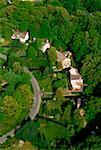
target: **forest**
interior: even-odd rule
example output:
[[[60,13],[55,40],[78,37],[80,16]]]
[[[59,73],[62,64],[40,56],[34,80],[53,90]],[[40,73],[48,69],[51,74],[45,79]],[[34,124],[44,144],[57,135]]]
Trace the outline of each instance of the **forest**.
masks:
[[[0,144],[0,150],[42,150],[101,150],[101,76],[101,0],[47,0],[31,1],[11,0],[10,3],[6,0],[0,0],[0,138],[4,135],[15,128],[14,134],[15,136],[11,137],[7,137],[7,139],[4,143]],[[70,68],[62,68],[62,64],[57,60],[57,53],[64,54],[69,51],[72,55],[69,57],[73,68],[77,68],[83,79],[84,85],[81,91],[73,92],[65,95],[64,91],[72,91],[72,86],[70,82]],[[36,79],[41,90],[41,105],[39,111],[33,120],[27,116],[32,107],[34,101],[35,104],[35,90],[33,93],[33,85],[31,85],[31,79],[32,75]],[[19,34],[26,32],[29,34],[29,39],[22,43],[19,39],[12,39],[12,36],[16,30]],[[45,43],[50,43],[49,48],[45,53],[42,49]],[[31,76],[22,69],[25,65],[31,73]],[[78,100],[81,100],[80,107],[77,106]],[[16,128],[19,124],[21,128]]]

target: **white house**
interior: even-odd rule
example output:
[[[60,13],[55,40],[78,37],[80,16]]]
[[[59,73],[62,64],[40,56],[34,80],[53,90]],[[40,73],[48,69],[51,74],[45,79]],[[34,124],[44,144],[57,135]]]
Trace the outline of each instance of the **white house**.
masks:
[[[11,6],[12,2],[11,0],[10,0],[6,0],[8,4],[10,4]]]
[[[75,68],[72,68],[69,70],[71,76],[72,75],[77,75],[75,76],[80,75],[78,72],[79,71]]]
[[[64,53],[60,53],[62,52],[57,51],[57,61],[61,63],[63,69],[69,68],[71,65],[71,59],[67,57],[68,56]]]
[[[48,40],[46,42],[41,49],[44,54],[48,49],[50,49],[51,46]]]
[[[18,39],[19,39],[21,43],[25,43],[29,38],[29,34],[30,33],[26,32],[15,31],[13,35],[11,37],[13,40]]]
[[[69,70],[70,74],[70,80],[72,87],[73,90],[82,90],[83,84],[83,80],[80,74],[79,74],[77,69],[76,68],[72,68]]]
[[[64,52],[62,53],[67,57],[73,56],[71,55],[73,54],[69,51]]]
[[[71,59],[67,58],[65,58],[62,63],[63,70],[64,69],[69,68],[71,65]]]

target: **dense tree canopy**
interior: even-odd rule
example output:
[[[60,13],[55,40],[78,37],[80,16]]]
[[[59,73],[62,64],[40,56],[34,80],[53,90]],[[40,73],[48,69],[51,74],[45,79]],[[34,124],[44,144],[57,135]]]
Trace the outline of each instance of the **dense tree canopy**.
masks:
[[[27,116],[32,106],[34,99],[34,95],[30,81],[30,76],[23,71],[23,66],[27,66],[31,72],[36,78],[41,88],[42,100],[42,104],[40,109],[40,113],[36,116],[36,120],[25,123],[16,133],[16,138],[31,142],[36,147],[40,149],[63,149],[78,150],[85,149],[100,150],[100,137],[95,133],[95,129],[99,134],[99,125],[101,122],[97,118],[98,124],[95,123],[88,133],[90,135],[84,136],[85,140],[80,143],[79,138],[77,142],[76,136],[80,135],[86,131],[90,128],[92,120],[96,122],[96,116],[101,113],[101,84],[101,36],[101,0],[43,0],[40,2],[32,2],[16,0],[13,0],[11,5],[2,0],[0,2],[0,136],[14,128]],[[70,93],[71,95],[64,96],[64,91],[71,90],[71,87],[68,68],[61,70],[62,65],[57,60],[57,51],[63,52],[70,51],[72,54],[72,66],[77,68],[83,78],[84,82],[83,92],[81,93],[77,92],[76,97],[74,93]],[[29,40],[22,44],[19,39],[13,40],[11,39],[12,33],[17,30],[21,32],[27,31],[29,34]],[[47,39],[49,40],[51,47],[44,53],[42,52],[42,48],[45,44]],[[81,105],[77,110],[78,98],[81,98]],[[7,55],[7,60],[2,58],[2,54]],[[6,146],[2,145],[1,149]]]

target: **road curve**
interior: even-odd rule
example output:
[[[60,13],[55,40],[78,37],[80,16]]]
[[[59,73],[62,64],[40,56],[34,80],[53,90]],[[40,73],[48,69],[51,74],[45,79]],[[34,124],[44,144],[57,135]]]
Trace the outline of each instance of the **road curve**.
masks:
[[[31,78],[30,80],[34,93],[34,101],[31,109],[29,113],[29,116],[32,121],[39,112],[40,107],[41,103],[41,94],[42,96],[41,90],[37,81],[33,74],[29,71],[27,67],[23,67],[24,72],[30,74]]]
[[[33,104],[31,109],[29,113],[29,116],[32,121],[39,112],[40,107],[41,103],[41,94],[42,96],[41,91],[39,85],[36,79],[33,75],[28,69],[27,67],[23,67],[24,72],[30,74],[31,78],[30,80],[34,93]],[[6,142],[6,141],[10,135],[11,138],[12,137],[15,135],[14,131],[15,133],[15,129],[17,129],[18,126],[12,130],[9,132],[5,134],[1,137],[0,138],[0,144],[4,144],[2,143]]]

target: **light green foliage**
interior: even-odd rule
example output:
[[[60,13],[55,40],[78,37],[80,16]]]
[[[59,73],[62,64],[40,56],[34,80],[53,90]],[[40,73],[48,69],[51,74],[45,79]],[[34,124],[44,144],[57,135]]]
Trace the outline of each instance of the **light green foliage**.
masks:
[[[16,72],[21,72],[22,70],[22,68],[19,62],[14,62],[13,67],[13,71]]]
[[[76,133],[80,131],[81,129],[85,127],[86,123],[85,125],[86,121],[85,116],[80,116],[79,110],[76,110],[74,113],[73,123],[74,127]]]
[[[51,101],[53,102],[49,101],[48,101],[46,106],[49,114],[54,116],[58,114],[61,114],[61,108],[60,104],[56,101]]]
[[[60,125],[56,125],[53,123],[49,123],[47,124],[46,125],[46,126],[42,128],[40,128],[40,131],[42,135],[43,133],[45,137],[46,137],[49,142],[56,139],[57,138],[66,138],[67,134],[66,136],[67,133],[65,128]]]
[[[59,101],[60,100],[64,98],[64,89],[60,87],[56,90],[56,97]]]
[[[22,105],[22,109],[24,109],[28,110],[31,106],[33,102],[34,101],[32,91],[31,93],[30,87],[26,84],[22,85],[20,85],[16,92],[14,93],[16,94],[14,94],[18,102]]]
[[[63,88],[67,88],[68,82],[68,80],[66,74],[62,74],[61,76],[58,72],[58,74],[56,74],[56,76],[53,81],[53,88],[56,89],[60,87]]]
[[[28,67],[33,67],[31,68],[35,67],[39,67],[37,68],[44,67],[45,67],[49,65],[46,55],[43,54],[41,50],[42,47],[45,43],[45,39],[36,39],[36,41],[30,45],[29,46],[27,51],[28,63],[27,62]]]
[[[51,92],[52,90],[51,78],[49,77],[46,78],[41,80],[39,80],[39,84],[42,90],[46,92]]]
[[[51,47],[48,52],[48,56],[51,64],[52,62],[54,65],[57,61],[57,57],[56,48],[55,47]]]
[[[31,106],[33,101],[33,95],[31,91],[29,86],[27,85],[29,82],[30,77],[26,74],[22,72],[23,73],[16,73],[16,74],[11,70],[9,71],[5,70],[1,70],[1,78],[0,79],[2,84],[2,81],[4,81],[8,82],[8,84],[0,90],[2,90],[2,92],[0,94],[0,120],[2,120],[1,124],[0,125],[1,126],[0,133],[1,135],[9,131],[13,128],[24,119],[24,118],[27,114]],[[2,74],[3,74],[5,75],[2,76]]]
[[[15,73],[10,70],[10,71],[5,73],[4,78],[8,83],[8,86],[6,92],[4,93],[8,95],[12,95],[12,94],[14,91],[15,86],[17,83],[18,82],[22,79],[21,78],[20,76],[15,74]]]
[[[33,95],[30,89],[30,87],[28,87],[27,83],[26,85],[22,85],[19,87],[20,93],[21,91],[22,97],[23,97],[25,101],[24,100],[23,106],[25,104],[26,107],[31,107],[31,105],[33,101]]]
[[[15,117],[15,115],[17,115],[19,108],[19,106],[15,99],[11,96],[6,96],[3,98],[2,109],[3,113],[5,113],[5,114],[9,119],[13,117]]]
[[[67,120],[68,123],[71,123],[71,109],[72,109],[71,105],[68,104],[65,108],[62,118],[63,120]]]

